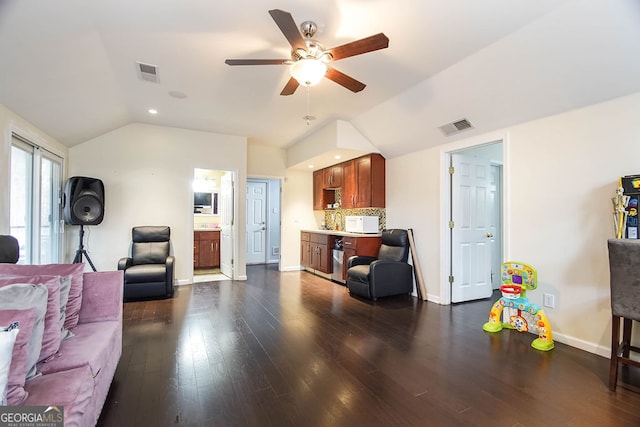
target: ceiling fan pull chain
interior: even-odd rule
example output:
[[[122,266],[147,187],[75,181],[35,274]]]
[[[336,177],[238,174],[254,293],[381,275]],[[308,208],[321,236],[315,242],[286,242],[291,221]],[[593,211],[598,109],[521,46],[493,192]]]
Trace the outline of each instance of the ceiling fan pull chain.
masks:
[[[310,126],[310,86],[307,86],[307,109],[306,122],[307,126]]]

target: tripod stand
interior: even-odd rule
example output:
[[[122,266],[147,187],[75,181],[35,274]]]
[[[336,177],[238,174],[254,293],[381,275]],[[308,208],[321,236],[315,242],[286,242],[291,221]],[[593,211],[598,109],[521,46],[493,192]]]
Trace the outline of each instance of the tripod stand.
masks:
[[[89,256],[87,252],[84,248],[83,242],[84,238],[84,232],[83,225],[80,225],[79,240],[79,246],[77,250],[74,258],[73,263],[82,263],[82,255],[84,254],[93,271],[95,272],[97,271]]]

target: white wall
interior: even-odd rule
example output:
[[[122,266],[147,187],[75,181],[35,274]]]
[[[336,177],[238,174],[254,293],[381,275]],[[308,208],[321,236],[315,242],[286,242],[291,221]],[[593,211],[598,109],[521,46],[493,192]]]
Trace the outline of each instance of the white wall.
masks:
[[[193,267],[193,197],[192,184],[195,168],[236,171],[236,191],[237,233],[234,239],[235,278],[245,278],[245,240],[236,237],[245,235],[246,162],[247,150],[246,138],[212,133],[133,123],[71,148],[69,152],[70,159],[69,176],[88,176],[101,179],[105,186],[105,220],[98,226],[85,227],[85,245],[97,270],[116,270],[119,257],[127,256],[131,237],[131,227],[139,225],[170,225],[173,251],[176,259],[176,279],[181,283],[191,283]],[[67,227],[68,233],[74,235],[71,239],[67,236],[68,251],[73,254],[77,244],[77,227]]]
[[[54,153],[63,158],[63,170],[66,170],[68,151],[67,147],[63,145],[53,138],[41,131],[35,126],[25,120],[0,103],[0,234],[8,234],[10,229],[10,166],[12,133],[19,135],[31,142],[36,144]]]
[[[528,263],[538,269],[539,289],[527,295],[532,302],[541,305],[543,292],[556,294],[556,309],[544,309],[550,320],[556,340],[607,356],[610,344],[611,313],[610,309],[608,259],[606,240],[612,237],[612,201],[619,176],[640,173],[640,121],[636,120],[640,107],[640,92],[626,97],[523,124],[498,132],[507,136],[505,166],[506,258]],[[440,242],[442,218],[441,199],[442,178],[445,172],[441,160],[444,152],[464,145],[464,140],[387,160],[387,226],[414,228],[416,244],[430,299],[439,301],[442,275]],[[493,133],[485,138],[486,142],[496,140]]]

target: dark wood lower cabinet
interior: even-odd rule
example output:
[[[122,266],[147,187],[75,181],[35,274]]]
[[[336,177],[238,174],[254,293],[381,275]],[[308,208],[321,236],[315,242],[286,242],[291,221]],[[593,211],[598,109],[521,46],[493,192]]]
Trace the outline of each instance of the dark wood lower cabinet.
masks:
[[[306,268],[316,270],[328,274],[333,272],[332,254],[335,244],[336,238],[342,239],[344,251],[342,278],[346,281],[346,269],[347,261],[350,256],[358,255],[377,256],[381,241],[379,236],[366,236],[361,237],[353,236],[345,236],[320,233],[315,233],[307,231],[301,231],[301,265]]]
[[[215,268],[220,266],[220,231],[196,231],[194,234],[194,269],[205,268]]]
[[[331,274],[332,270],[331,256],[330,245],[329,246],[330,236],[328,235],[319,233],[301,232],[301,265],[306,268],[320,271],[327,274]]]

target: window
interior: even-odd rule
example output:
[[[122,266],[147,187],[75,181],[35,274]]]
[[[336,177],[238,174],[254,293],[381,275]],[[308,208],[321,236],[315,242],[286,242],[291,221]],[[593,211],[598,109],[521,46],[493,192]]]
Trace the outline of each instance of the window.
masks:
[[[18,239],[20,247],[20,257],[18,263],[25,264],[44,264],[61,262],[61,254],[63,225],[61,221],[62,167],[62,158],[13,134],[12,138],[11,157],[10,218],[10,233]]]

